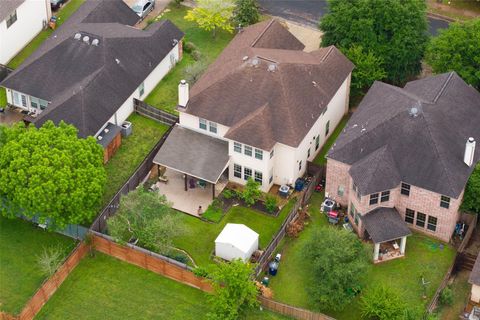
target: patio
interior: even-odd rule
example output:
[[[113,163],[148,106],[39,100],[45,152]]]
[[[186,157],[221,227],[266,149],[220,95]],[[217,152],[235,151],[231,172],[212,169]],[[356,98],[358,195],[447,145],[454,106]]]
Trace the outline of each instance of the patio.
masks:
[[[25,115],[21,112],[23,110],[16,108],[11,108],[7,107],[3,112],[0,112],[0,124],[6,124],[8,125],[16,123],[22,120],[24,120],[23,119]]]

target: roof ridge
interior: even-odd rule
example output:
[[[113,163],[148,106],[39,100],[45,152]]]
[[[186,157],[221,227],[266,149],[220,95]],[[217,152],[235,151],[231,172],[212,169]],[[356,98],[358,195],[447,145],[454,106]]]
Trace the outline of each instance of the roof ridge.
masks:
[[[433,103],[436,103],[445,90],[447,86],[450,82],[450,81],[453,76],[455,72],[453,71],[451,71],[448,76],[446,80],[444,82],[442,86],[437,94],[433,100]]]
[[[275,19],[271,19],[271,20],[264,29],[251,44],[250,47],[254,47],[255,45],[261,38],[270,27],[275,21]]]
[[[264,104],[259,108],[255,110],[255,111],[248,114],[233,126],[229,129],[229,133],[231,130],[232,132],[244,125],[244,124],[248,122],[258,115],[264,112],[269,103],[268,102]]]

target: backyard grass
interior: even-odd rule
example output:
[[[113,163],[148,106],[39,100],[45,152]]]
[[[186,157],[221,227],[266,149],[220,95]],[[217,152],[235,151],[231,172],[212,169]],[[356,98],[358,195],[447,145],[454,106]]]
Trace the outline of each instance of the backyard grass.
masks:
[[[5,107],[7,104],[6,89],[2,87],[0,87],[0,108],[3,107]]]
[[[53,30],[49,28],[42,31],[21,51],[8,63],[8,67],[15,69],[35,51],[53,32]],[[86,0],[69,0],[62,8],[59,12],[52,12],[52,16],[53,15],[57,16],[57,28],[61,26]]]
[[[438,246],[439,242],[425,236],[415,233],[407,239],[406,257],[394,260],[377,265],[371,265],[365,275],[364,281],[365,285],[364,290],[372,286],[385,284],[392,287],[401,293],[408,305],[414,308],[424,308],[429,302],[452,262],[455,255],[454,249],[447,244],[442,251]],[[271,287],[273,291],[275,300],[296,306],[313,310],[319,310],[306,291],[310,283],[309,270],[301,254],[301,250],[312,234],[315,229],[322,228],[328,225],[326,217],[320,213],[319,209],[323,196],[319,194],[314,194],[310,208],[312,219],[308,226],[297,239],[286,239],[281,250],[283,254],[278,274],[271,279]],[[357,297],[340,312],[332,312],[328,310],[320,310],[339,320],[348,319],[360,319],[360,310],[359,297]],[[423,291],[421,280],[422,274],[429,283],[427,287],[427,299],[422,299]]]
[[[217,32],[217,37],[214,39],[211,32],[200,29],[196,23],[184,20],[184,17],[187,13],[188,7],[182,6],[170,5],[161,18],[170,20],[185,33],[185,42],[193,42],[201,53],[202,59],[206,64],[211,64],[231,40],[235,34],[221,31]],[[182,59],[169,74],[167,74],[145,100],[146,103],[168,112],[176,114],[175,108],[177,104],[177,88],[179,81],[185,77],[185,69],[195,62],[190,54],[184,52]]]
[[[454,281],[449,287],[452,289],[454,298],[452,306],[439,306],[440,319],[443,320],[458,319],[459,315],[463,314],[463,311],[468,301],[471,288],[471,284],[467,283],[471,272],[465,270],[461,270],[455,277]]]
[[[107,183],[104,190],[102,206],[106,205],[121,187],[128,179],[168,129],[168,126],[159,123],[155,121],[133,113],[128,119],[132,124],[133,131],[132,135],[126,138],[122,138],[122,142],[121,146],[116,153],[105,166],[107,174]]]
[[[259,234],[259,244],[260,248],[265,248],[269,243],[280,227],[286,217],[293,206],[294,202],[290,201],[281,211],[277,217],[267,215],[248,208],[239,206],[233,207],[227,212],[225,217],[218,223],[208,223],[189,215],[178,212],[180,219],[179,223],[185,227],[185,234],[174,241],[175,246],[188,252],[192,257],[197,265],[205,266],[212,262],[210,256],[214,250],[214,241],[224,227],[228,223],[235,223],[244,224]]]
[[[79,264],[39,313],[35,319],[60,319],[64,320],[75,319],[197,319],[205,319],[210,307],[207,301],[207,294],[201,291],[100,253],[97,253],[94,258],[88,257],[83,260]],[[269,312],[256,310],[245,315],[245,319],[287,319]]]
[[[37,256],[43,252],[44,248],[59,247],[64,251],[65,256],[74,248],[75,244],[73,240],[64,236],[54,233],[42,230],[29,223],[19,219],[8,219],[0,216],[0,310],[13,314],[18,314],[29,299],[34,294],[46,277],[42,274],[37,265]]]
[[[316,157],[313,162],[319,165],[324,165],[327,161],[325,157],[327,153],[338,137],[343,129],[346,125],[350,117],[349,115],[346,115],[339,123],[332,134],[331,135],[327,140]]]

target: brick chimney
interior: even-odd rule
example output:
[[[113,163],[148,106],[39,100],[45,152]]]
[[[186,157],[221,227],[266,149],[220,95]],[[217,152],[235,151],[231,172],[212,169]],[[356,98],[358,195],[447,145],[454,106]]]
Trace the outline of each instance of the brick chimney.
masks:
[[[467,140],[466,144],[464,156],[464,161],[470,168],[473,164],[475,152],[475,148],[476,142],[473,137],[471,137]]]

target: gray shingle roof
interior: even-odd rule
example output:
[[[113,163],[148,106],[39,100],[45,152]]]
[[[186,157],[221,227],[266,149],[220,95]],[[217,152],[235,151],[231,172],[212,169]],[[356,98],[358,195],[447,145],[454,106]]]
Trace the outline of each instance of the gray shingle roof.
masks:
[[[362,222],[368,232],[374,243],[380,243],[397,239],[411,234],[412,233],[395,208],[378,207],[360,217]]]
[[[79,135],[83,137],[95,134],[113,115],[123,103],[160,62],[171,51],[173,39],[181,39],[184,35],[174,24],[167,20],[152,25],[146,30],[138,30],[122,23],[135,23],[138,19],[131,16],[126,10],[130,10],[136,16],[121,0],[112,0],[94,1],[90,0],[81,6],[77,12],[48,39],[35,54],[34,58],[28,60],[1,83],[2,86],[13,89],[51,102],[46,110],[32,120],[38,126],[50,119],[56,123],[63,120],[76,126],[79,130]],[[80,40],[74,40],[74,36],[77,32],[90,37],[90,44],[93,39],[99,39],[99,46],[89,45]],[[95,23],[84,23],[85,19],[98,21]],[[119,23],[112,23],[116,18]],[[96,17],[91,17],[94,11]]]
[[[1,0],[0,3],[0,22],[2,22],[16,9],[26,0]]]
[[[322,48],[310,53],[300,51],[305,47],[277,21],[271,20],[250,26],[238,34],[192,88],[189,101],[185,112],[231,127],[225,137],[269,151],[276,142],[296,147],[300,143],[352,70],[354,65],[335,47]],[[267,70],[273,63],[276,67],[273,72]]]
[[[474,266],[469,277],[469,281],[467,281],[471,284],[479,285],[480,287],[480,254],[479,254],[476,259]]]
[[[463,81],[457,74],[453,72],[410,82],[403,89],[380,82],[375,82],[329,152],[327,157],[352,165],[350,172],[362,195],[385,190],[398,185],[400,181],[451,197],[457,198],[464,188],[474,166],[470,167],[463,162],[465,143],[469,137],[474,137],[476,141],[480,141],[480,93]],[[475,162],[480,160],[480,148],[476,147]],[[417,108],[418,112],[416,118],[410,114],[413,107]]]
[[[177,125],[173,129],[165,142],[157,154],[154,158],[153,162],[212,183],[216,183],[229,162],[228,147],[228,142],[188,129],[182,127]]]

